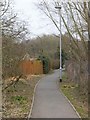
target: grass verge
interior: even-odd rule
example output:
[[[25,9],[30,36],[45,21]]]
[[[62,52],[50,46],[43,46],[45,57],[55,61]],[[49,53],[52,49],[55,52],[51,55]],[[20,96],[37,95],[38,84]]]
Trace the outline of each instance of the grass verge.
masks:
[[[14,86],[11,86],[3,92],[3,117],[6,118],[26,118],[28,116],[30,109],[32,101],[33,96],[34,88],[36,84],[40,79],[43,76],[27,76],[27,79],[20,79],[20,81],[16,84],[15,88]]]
[[[62,77],[63,81],[64,82],[60,83],[60,88],[65,95],[70,101],[74,106],[77,111],[81,117],[82,118],[87,118],[88,116],[88,98],[84,93],[84,95],[79,92],[79,86],[73,82],[68,80],[66,73],[63,74],[63,79]]]

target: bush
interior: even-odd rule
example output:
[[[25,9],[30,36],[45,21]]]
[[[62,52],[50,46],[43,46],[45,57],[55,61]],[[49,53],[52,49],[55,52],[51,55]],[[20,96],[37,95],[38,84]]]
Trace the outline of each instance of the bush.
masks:
[[[43,73],[46,74],[50,71],[50,63],[49,59],[45,56],[39,56],[38,60],[41,60],[43,64]]]

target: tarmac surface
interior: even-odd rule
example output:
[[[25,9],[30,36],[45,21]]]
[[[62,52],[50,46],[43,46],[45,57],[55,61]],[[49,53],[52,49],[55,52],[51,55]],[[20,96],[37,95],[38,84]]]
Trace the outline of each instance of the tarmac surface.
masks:
[[[59,88],[59,70],[57,70],[52,74],[48,75],[41,79],[36,88],[35,93],[35,98],[33,107],[31,115],[31,118],[79,118],[79,117],[76,112],[68,101],[62,93]]]

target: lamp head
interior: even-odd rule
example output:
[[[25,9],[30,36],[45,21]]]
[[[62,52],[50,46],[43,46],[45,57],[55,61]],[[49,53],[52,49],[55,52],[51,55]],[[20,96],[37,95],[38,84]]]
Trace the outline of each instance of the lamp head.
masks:
[[[57,9],[61,9],[61,7],[59,3],[60,2],[55,2],[55,6],[56,4],[55,8]]]
[[[55,8],[57,9],[61,9],[61,6],[56,6]]]

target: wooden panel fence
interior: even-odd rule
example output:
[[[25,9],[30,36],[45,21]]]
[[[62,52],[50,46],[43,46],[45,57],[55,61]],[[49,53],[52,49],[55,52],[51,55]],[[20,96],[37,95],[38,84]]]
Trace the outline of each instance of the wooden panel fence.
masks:
[[[22,73],[26,75],[31,74],[33,75],[34,73],[34,75],[43,74],[43,65],[42,61],[38,60],[23,60],[22,62],[21,60],[20,66]]]

